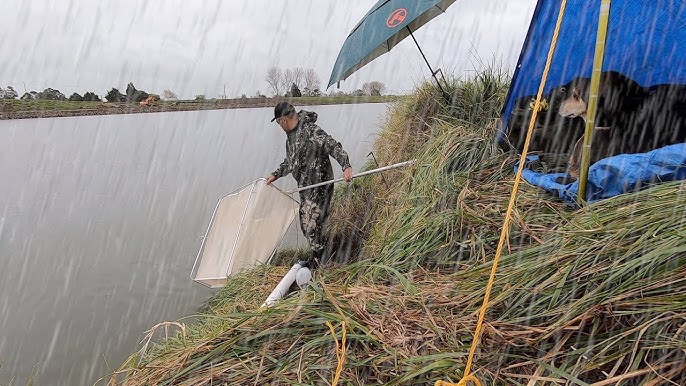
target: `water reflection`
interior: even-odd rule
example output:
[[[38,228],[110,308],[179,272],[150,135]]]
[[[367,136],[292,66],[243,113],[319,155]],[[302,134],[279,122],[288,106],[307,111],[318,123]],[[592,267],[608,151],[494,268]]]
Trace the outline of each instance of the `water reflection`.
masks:
[[[212,292],[190,280],[188,275],[218,197],[272,171],[283,158],[285,137],[279,127],[269,122],[271,109],[250,109],[9,121],[0,121],[0,181],[4,181],[0,202],[0,384],[8,384],[12,375],[18,385],[24,384],[36,363],[37,384],[70,385],[91,384],[133,352],[144,331],[160,321],[175,320],[191,313]],[[386,107],[380,104],[307,107],[319,113],[319,124],[343,144],[356,171],[363,165]],[[289,190],[296,185],[290,176],[276,184]]]

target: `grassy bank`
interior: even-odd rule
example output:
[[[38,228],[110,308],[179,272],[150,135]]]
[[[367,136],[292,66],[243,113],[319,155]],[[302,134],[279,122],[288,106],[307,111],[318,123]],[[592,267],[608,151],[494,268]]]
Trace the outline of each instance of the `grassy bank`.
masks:
[[[186,111],[247,108],[272,107],[281,100],[287,100],[298,106],[315,105],[365,103],[385,103],[397,100],[398,96],[342,96],[340,97],[310,97],[288,98],[248,98],[226,99],[163,101],[157,101],[153,106],[141,106],[137,103],[98,102],[90,101],[22,100],[0,100],[0,119],[20,119],[77,116],[121,114],[179,111]]]
[[[492,142],[509,79],[496,71],[486,71],[467,81],[452,80],[449,87],[459,104],[447,107],[432,85],[423,85],[413,94],[396,102],[374,147],[379,165],[417,159],[413,167],[357,180],[338,189],[329,224],[336,254],[316,275],[310,288],[287,298],[268,310],[259,307],[289,266],[263,266],[238,275],[201,309],[196,323],[164,323],[149,331],[150,340],[115,373],[100,383],[112,385],[432,385],[438,380],[458,382],[464,369],[513,182],[514,155],[502,153]],[[573,211],[533,187],[522,184],[493,290],[485,329],[472,369],[483,384],[508,385],[534,384],[629,385],[686,384],[686,184],[668,183],[635,194],[621,196]]]

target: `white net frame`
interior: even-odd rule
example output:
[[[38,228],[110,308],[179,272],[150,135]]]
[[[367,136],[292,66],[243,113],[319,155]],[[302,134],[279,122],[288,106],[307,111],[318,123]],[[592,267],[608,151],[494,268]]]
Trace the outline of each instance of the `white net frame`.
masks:
[[[288,195],[272,185],[267,185],[265,179],[259,179],[222,197],[217,204],[192,270],[191,279],[210,288],[218,288],[225,285],[230,275],[266,262],[272,257],[298,212],[298,202]]]

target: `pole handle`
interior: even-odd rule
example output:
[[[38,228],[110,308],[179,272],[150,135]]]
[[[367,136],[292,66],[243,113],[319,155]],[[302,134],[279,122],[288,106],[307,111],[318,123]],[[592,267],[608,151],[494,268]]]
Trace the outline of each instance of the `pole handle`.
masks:
[[[352,176],[353,180],[355,178],[364,176],[401,167],[406,166],[413,164],[417,160],[411,160],[383,167],[363,172]],[[302,191],[339,182],[344,180],[342,177],[337,179],[331,180],[318,183],[299,188],[285,193],[289,194],[293,194]]]

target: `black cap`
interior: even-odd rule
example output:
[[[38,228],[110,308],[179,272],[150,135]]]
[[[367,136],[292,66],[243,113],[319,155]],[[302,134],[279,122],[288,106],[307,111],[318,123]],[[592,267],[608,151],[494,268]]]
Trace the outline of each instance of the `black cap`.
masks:
[[[272,122],[279,118],[283,117],[295,112],[295,109],[290,103],[286,102],[280,102],[275,106],[274,111],[274,118],[271,120]]]

